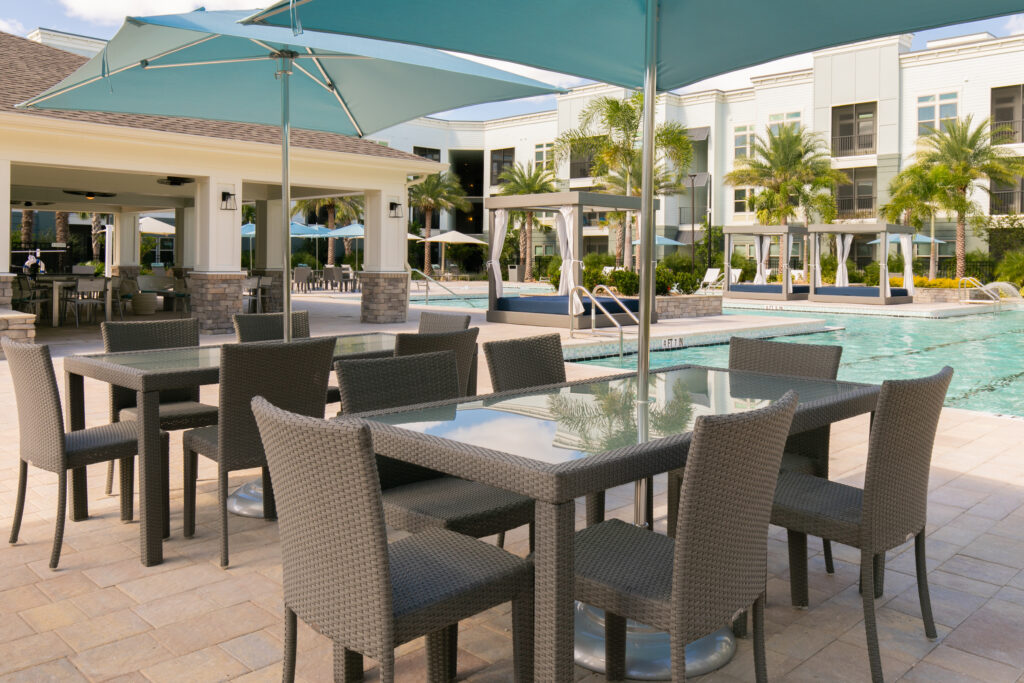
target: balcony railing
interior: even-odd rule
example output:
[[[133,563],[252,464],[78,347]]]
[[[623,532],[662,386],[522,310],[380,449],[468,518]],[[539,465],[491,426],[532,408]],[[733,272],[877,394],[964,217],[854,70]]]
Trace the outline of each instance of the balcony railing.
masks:
[[[1024,212],[1024,191],[1018,190],[1007,190],[1005,191],[994,191],[990,193],[990,215],[1001,215]]]
[[[844,136],[833,136],[832,141],[832,157],[838,157],[851,156],[869,154],[875,154],[875,135],[872,133]]]
[[[1018,144],[1024,142],[1024,120],[1011,120],[1007,121],[994,121],[991,125],[992,144]]]
[[[855,197],[841,197],[837,198],[838,217],[846,219],[853,218],[872,218],[876,216],[876,199],[874,195],[870,196],[862,195]]]

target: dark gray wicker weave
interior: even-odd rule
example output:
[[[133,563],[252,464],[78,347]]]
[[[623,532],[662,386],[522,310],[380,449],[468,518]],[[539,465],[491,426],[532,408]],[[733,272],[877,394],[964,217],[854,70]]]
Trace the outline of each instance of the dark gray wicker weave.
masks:
[[[283,322],[283,313],[261,313],[257,314],[234,314],[233,321],[237,341],[243,343],[250,342],[282,340],[284,335]],[[308,311],[293,311],[292,316],[292,338],[306,338],[310,336],[308,315]]]
[[[789,530],[790,580],[794,606],[808,606],[806,534],[817,535],[861,550],[861,588],[866,636],[872,679],[879,682],[883,680],[874,610],[876,571],[886,551],[914,538],[918,592],[926,635],[933,640],[937,637],[931,609],[925,560],[925,532],[929,471],[937,425],[953,370],[947,366],[935,375],[919,379],[886,381],[882,385],[870,434],[864,489],[858,488],[797,472],[784,472],[780,475],[771,521]]]
[[[193,318],[184,319],[132,322],[102,322],[101,329],[105,353],[199,346],[199,329],[198,320]],[[170,431],[195,428],[216,424],[218,407],[204,404],[199,401],[199,386],[192,388],[160,391],[160,428]],[[137,420],[138,416],[136,405],[137,392],[111,384],[109,390],[110,422]],[[112,493],[114,464],[112,460],[108,467],[106,489],[108,496]]]
[[[475,369],[478,351],[476,342],[479,332],[479,327],[457,331],[419,334],[396,334],[394,355],[398,357],[447,350],[455,351],[458,370],[459,386],[459,396],[476,396],[476,374]],[[353,412],[346,409],[348,413]]]
[[[66,512],[67,474],[68,470],[80,470],[84,481],[85,468],[91,464],[117,460],[121,461],[121,518],[127,522],[132,516],[134,468],[134,457],[138,452],[137,429],[134,422],[117,423],[65,433],[59,393],[48,346],[21,343],[3,337],[2,347],[10,369],[18,412],[20,457],[18,489],[10,539],[12,544],[17,542],[24,510],[29,463],[58,475],[58,502],[55,531],[49,566],[56,570],[60,557]],[[161,432],[163,462],[167,467],[169,443],[167,432]],[[75,495],[75,505],[85,508],[87,504],[84,496]],[[88,516],[88,509],[75,510],[74,518],[82,519]]]
[[[390,458],[378,457],[377,463],[386,519],[390,527],[414,532],[440,527],[478,538],[497,533],[499,546],[503,546],[505,531],[526,524],[532,524],[534,503],[532,499],[484,484],[450,476]],[[455,354],[449,350],[403,357],[341,361],[335,365],[345,414],[360,413],[455,398],[459,395]]]
[[[471,318],[470,315],[447,314],[443,313],[427,312],[420,313],[418,332],[422,334],[426,334],[457,331],[468,329]]]
[[[792,391],[768,407],[740,414],[697,418],[684,472],[676,540],[618,520],[604,521],[575,534],[575,599],[605,610],[606,644],[606,674],[609,681],[624,679],[626,618],[669,631],[672,645],[672,681],[685,680],[685,645],[724,626],[736,613],[753,605],[755,674],[758,681],[767,681],[764,641],[764,606],[767,570],[766,535],[783,449],[797,404],[796,394]]]
[[[344,419],[323,421],[286,413],[258,397],[252,404],[278,495],[285,613],[284,682],[294,681],[298,617],[334,642],[334,681],[360,681],[363,676],[363,654],[380,663],[380,679],[386,683],[394,681],[394,647],[425,634],[427,639],[427,678],[431,681],[455,680],[458,622],[501,603],[512,600],[515,678],[519,681],[533,680],[533,571],[531,563],[490,545],[450,531],[435,528],[388,544],[370,430],[363,421]]]
[[[560,337],[557,333],[531,337],[487,342],[482,345],[487,362],[493,391],[498,392],[529,388],[550,384],[566,382],[565,365]]]
[[[218,462],[218,484],[221,524],[221,566],[228,566],[228,538],[227,515],[228,476],[231,471],[261,467],[263,475],[264,519],[276,519],[273,489],[267,471],[266,459],[250,406],[252,397],[263,396],[273,404],[303,414],[323,418],[325,405],[324,398],[335,345],[334,338],[327,337],[280,343],[226,344],[221,349],[219,418],[217,425],[188,431],[183,434],[184,464],[184,535],[191,538],[195,532],[195,507],[198,453]]]

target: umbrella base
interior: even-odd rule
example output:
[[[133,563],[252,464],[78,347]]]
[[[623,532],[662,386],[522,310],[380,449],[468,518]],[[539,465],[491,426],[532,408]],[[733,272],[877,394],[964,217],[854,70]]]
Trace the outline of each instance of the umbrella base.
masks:
[[[240,516],[255,518],[263,518],[263,495],[262,478],[257,478],[241,486],[228,496],[227,508],[230,513]]]

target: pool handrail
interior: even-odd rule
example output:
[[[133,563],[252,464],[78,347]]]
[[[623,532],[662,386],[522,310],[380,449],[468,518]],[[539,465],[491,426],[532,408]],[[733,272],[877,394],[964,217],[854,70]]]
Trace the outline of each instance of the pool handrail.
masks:
[[[616,294],[606,285],[602,284],[598,284],[592,291],[594,295],[598,294],[600,290],[604,290],[634,322],[635,324],[639,325],[640,323],[638,319],[634,313],[626,307]]]
[[[574,338],[576,329],[576,317],[572,312],[573,295],[581,293],[588,297],[592,303],[590,314],[591,320],[591,334],[597,335],[604,333],[596,328],[596,310],[599,309],[602,313],[618,329],[619,345],[619,358],[622,359],[624,355],[624,331],[623,327],[595,296],[592,292],[582,285],[575,285],[569,292],[569,322],[570,338]],[[634,318],[631,312],[627,311]]]
[[[414,268],[409,268],[410,272],[419,274],[427,283],[425,292],[424,305],[429,305],[429,289],[430,283],[434,283],[444,290],[451,294],[455,298],[463,300],[471,307],[477,307],[472,301],[472,298],[465,295],[458,294],[440,282],[434,279],[418,269]]]

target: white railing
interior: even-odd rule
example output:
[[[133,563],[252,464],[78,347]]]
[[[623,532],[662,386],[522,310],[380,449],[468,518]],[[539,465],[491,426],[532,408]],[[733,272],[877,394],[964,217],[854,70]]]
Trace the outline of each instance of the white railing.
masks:
[[[961,302],[971,302],[971,290],[977,290],[990,301],[999,301],[999,297],[998,293],[988,290],[977,278],[971,277],[961,277],[958,281],[959,298]]]
[[[415,268],[410,268],[410,272],[419,274],[426,282],[426,287],[425,291],[424,304],[429,304],[430,283],[433,283],[456,298],[465,301],[471,307],[477,307],[470,296],[459,294],[455,292],[440,282],[437,281],[420,270]]]
[[[569,291],[569,304],[570,338],[574,337],[576,329],[576,316],[572,313],[573,296],[579,293],[590,299],[591,303],[590,317],[591,321],[591,334],[606,334],[596,328],[596,314],[598,310],[608,319],[617,330],[619,341],[619,356],[622,360],[624,353],[624,329],[622,325],[587,288],[578,284]],[[635,315],[624,306],[613,293],[612,296],[631,319],[639,323]],[[602,287],[602,285],[594,290]]]

